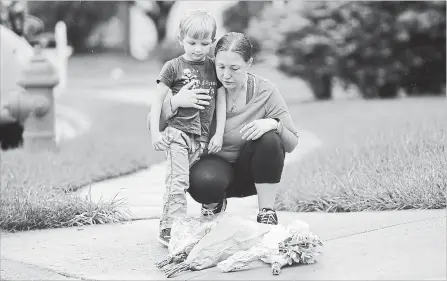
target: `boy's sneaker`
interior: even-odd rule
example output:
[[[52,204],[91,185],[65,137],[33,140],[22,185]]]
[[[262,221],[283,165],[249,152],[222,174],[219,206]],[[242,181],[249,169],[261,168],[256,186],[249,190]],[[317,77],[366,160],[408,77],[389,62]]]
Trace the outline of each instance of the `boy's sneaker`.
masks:
[[[158,237],[158,241],[165,246],[168,247],[171,237],[171,228],[167,228],[162,230],[161,231]]]
[[[269,208],[263,208],[259,213],[257,216],[257,222],[260,223],[267,224],[276,225],[278,224],[278,220],[277,215],[275,211]]]
[[[202,204],[201,213],[203,217],[211,217],[216,215],[226,210],[227,203],[227,199],[223,199],[223,200],[219,202],[216,206],[211,208],[204,204]]]

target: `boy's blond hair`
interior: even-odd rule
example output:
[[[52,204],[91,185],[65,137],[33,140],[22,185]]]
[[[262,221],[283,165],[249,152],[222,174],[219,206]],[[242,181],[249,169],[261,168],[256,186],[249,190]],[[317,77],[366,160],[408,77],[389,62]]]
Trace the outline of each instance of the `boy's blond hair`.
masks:
[[[187,35],[194,39],[202,40],[211,36],[211,39],[214,40],[215,38],[217,28],[215,19],[207,12],[202,10],[191,10],[186,12],[180,22],[179,27],[179,37],[182,41],[185,37]]]

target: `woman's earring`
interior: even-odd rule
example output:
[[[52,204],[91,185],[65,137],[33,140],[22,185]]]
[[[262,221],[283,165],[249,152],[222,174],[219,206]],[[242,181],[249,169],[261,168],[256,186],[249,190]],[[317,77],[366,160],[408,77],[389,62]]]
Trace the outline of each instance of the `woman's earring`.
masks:
[[[247,69],[249,69],[252,65],[253,62],[253,58],[249,58],[251,59],[249,60]]]

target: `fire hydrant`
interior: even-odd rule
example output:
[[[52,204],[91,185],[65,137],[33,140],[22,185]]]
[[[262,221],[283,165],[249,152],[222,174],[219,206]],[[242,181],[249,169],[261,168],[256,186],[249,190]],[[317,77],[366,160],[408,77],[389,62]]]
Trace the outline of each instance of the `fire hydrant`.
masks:
[[[23,138],[25,147],[38,148],[50,148],[56,146],[55,129],[55,109],[54,96],[53,92],[54,88],[59,82],[58,74],[55,68],[47,58],[42,54],[42,50],[40,46],[36,46],[34,55],[28,64],[24,69],[17,84],[25,89],[20,98],[22,102],[23,108],[18,110],[29,111],[24,113],[29,117],[25,120]]]

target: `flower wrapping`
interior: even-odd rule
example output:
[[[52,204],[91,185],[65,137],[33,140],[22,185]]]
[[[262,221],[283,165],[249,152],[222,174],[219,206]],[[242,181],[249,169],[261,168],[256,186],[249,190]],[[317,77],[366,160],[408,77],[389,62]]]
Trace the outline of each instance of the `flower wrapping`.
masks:
[[[190,270],[200,270],[215,266],[221,261],[226,259],[237,252],[246,250],[259,243],[262,239],[263,235],[271,229],[268,225],[261,224],[224,213],[215,218],[212,229],[191,249],[185,261],[170,268],[165,271],[167,277],[171,277],[183,271]]]
[[[170,264],[174,263],[178,263],[184,261],[187,257],[193,248],[215,225],[217,221],[199,218],[187,217],[180,220],[175,220],[173,223],[170,242],[168,246],[168,257],[155,265],[159,268],[162,268]]]
[[[317,257],[321,252],[322,242],[316,235],[309,231],[309,227],[307,223],[298,220],[291,223],[287,228],[282,225],[270,225],[262,224],[225,213],[221,213],[213,220],[206,220],[195,218],[187,218],[182,221],[175,222],[171,236],[168,258],[160,263],[159,269],[169,264],[175,264],[164,270],[167,277],[172,277],[184,271],[191,270],[200,270],[216,266],[223,272],[230,272],[244,268],[254,261],[262,261],[272,265],[272,274],[276,275],[280,273],[282,267],[293,264],[310,264],[315,262]]]

